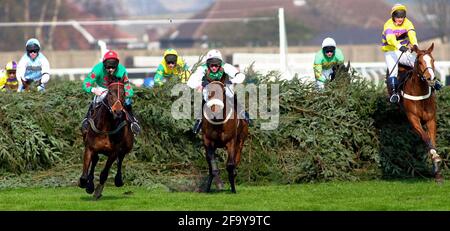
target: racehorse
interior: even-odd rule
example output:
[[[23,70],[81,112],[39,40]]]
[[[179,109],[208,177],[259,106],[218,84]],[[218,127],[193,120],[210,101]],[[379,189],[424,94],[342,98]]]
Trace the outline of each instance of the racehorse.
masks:
[[[228,156],[226,163],[226,167],[231,188],[231,193],[236,193],[235,185],[235,181],[237,174],[237,167],[240,161],[245,139],[248,135],[248,124],[244,119],[238,118],[237,107],[237,100],[234,96],[233,103],[229,102],[226,97],[225,90],[225,83],[228,77],[225,73],[219,81],[214,81],[207,76],[208,85],[206,85],[206,90],[208,97],[206,104],[203,108],[202,125],[202,133],[203,144],[206,151],[206,158],[209,168],[209,173],[206,191],[210,191],[212,180],[215,178],[219,179],[219,184],[223,184],[220,180],[218,167],[215,156],[216,149],[221,148],[225,148]]]
[[[110,79],[106,84],[108,91],[103,99],[98,106],[94,106],[93,114],[89,120],[89,129],[83,133],[83,138],[85,146],[83,168],[82,174],[79,180],[79,187],[86,188],[86,192],[90,194],[94,193],[94,175],[95,167],[99,159],[99,152],[108,157],[105,166],[100,175],[99,183],[95,189],[94,198],[99,199],[102,195],[104,184],[107,179],[111,166],[117,159],[117,172],[115,178],[115,186],[119,187],[123,186],[122,173],[122,163],[124,158],[133,148],[134,137],[126,118],[128,114],[124,108],[124,101],[125,97],[124,82],[123,78],[110,77]],[[89,165],[90,169],[88,174]]]
[[[440,167],[441,157],[437,154],[436,147],[436,99],[435,92],[432,88],[432,83],[435,78],[435,72],[434,59],[432,55],[434,44],[432,44],[427,50],[420,50],[415,44],[411,50],[417,54],[413,69],[405,66],[400,66],[399,71],[401,91],[401,101],[400,103],[413,129],[421,138],[427,146],[429,157],[430,155],[433,165],[433,173],[436,181],[439,183],[443,181],[443,177],[441,174]],[[426,125],[426,130],[422,127]]]

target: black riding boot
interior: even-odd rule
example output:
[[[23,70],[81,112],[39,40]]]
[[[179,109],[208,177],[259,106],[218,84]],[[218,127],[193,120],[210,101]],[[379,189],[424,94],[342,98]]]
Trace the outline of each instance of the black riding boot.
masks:
[[[141,126],[140,128],[139,122],[136,117],[135,117],[133,113],[131,104],[127,105],[125,107],[129,115],[129,120],[131,123],[131,129],[134,134],[134,135],[138,135],[141,131]]]
[[[94,102],[91,102],[91,103],[85,116],[83,120],[82,121],[82,129],[81,127],[82,133],[86,132],[89,127],[89,123],[88,121],[91,115],[91,111],[92,111],[94,106]]]
[[[400,99],[400,97],[397,93],[398,81],[396,77],[389,77],[387,81],[387,84],[391,93],[389,100],[392,103],[398,103]]]
[[[238,104],[237,107],[237,109],[239,113],[239,120],[240,118],[244,118],[244,119],[248,124],[250,126],[253,124],[251,119],[250,118],[249,113],[246,111],[245,110],[242,106],[243,105]]]

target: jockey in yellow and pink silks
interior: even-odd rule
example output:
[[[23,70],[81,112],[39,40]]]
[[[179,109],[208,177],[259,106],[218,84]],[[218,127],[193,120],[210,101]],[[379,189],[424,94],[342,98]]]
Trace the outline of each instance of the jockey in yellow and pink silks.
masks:
[[[388,19],[384,25],[382,35],[382,45],[381,49],[384,53],[389,75],[387,81],[387,86],[392,93],[389,99],[391,103],[395,103],[399,102],[400,98],[397,92],[399,83],[397,78],[398,72],[398,63],[408,66],[413,67],[415,62],[416,57],[412,54],[408,48],[418,44],[414,25],[406,16],[407,10],[406,6],[399,4],[395,4],[391,10],[391,18]],[[434,87],[438,91],[441,87],[440,82],[436,81]]]
[[[159,65],[156,71],[154,78],[154,83],[161,86],[166,79],[174,77],[178,77],[182,83],[186,83],[190,76],[189,68],[182,58],[180,58],[176,50],[171,48],[164,51],[163,59]]]
[[[14,92],[18,90],[20,80],[16,77],[17,64],[15,61],[11,61],[7,63],[5,67],[5,71],[0,72],[0,90],[4,92],[8,91],[9,92]]]

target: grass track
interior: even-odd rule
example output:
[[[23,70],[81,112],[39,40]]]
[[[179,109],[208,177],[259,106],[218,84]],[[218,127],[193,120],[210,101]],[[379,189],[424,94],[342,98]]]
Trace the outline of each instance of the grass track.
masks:
[[[118,188],[111,185],[106,186],[101,199],[96,201],[82,189],[75,187],[37,188],[24,188],[4,189],[0,190],[0,210],[63,211],[165,211],[198,211],[202,210],[231,211],[412,211],[450,211],[450,184],[446,182],[440,186],[430,180],[403,180],[400,181],[331,182],[309,184],[254,186],[237,185],[238,194],[234,195],[227,191],[211,193],[179,192],[170,192],[162,188],[149,188],[129,186]]]

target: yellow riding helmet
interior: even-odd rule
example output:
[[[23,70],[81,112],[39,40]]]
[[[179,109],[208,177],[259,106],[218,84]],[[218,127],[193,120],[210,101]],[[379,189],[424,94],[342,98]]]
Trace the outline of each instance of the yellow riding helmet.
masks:
[[[15,61],[11,61],[7,63],[5,67],[6,71],[9,71],[14,70],[14,72],[17,68],[17,65]]]
[[[407,10],[406,6],[401,4],[396,4],[392,7],[391,12],[391,16],[395,11],[402,10],[406,12]]]

